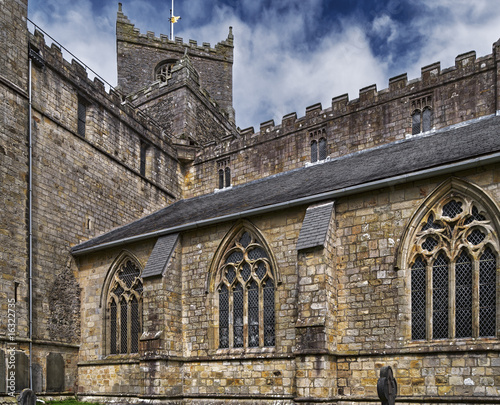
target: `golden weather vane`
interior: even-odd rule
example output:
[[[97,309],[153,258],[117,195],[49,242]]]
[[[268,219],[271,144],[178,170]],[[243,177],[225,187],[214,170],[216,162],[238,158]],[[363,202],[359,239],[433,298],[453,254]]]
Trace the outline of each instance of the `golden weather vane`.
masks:
[[[173,24],[177,22],[182,17],[178,16],[175,16],[174,13],[174,0],[172,0],[171,4],[170,15],[170,20],[169,18],[170,24],[170,39],[173,40],[174,38],[174,31]]]

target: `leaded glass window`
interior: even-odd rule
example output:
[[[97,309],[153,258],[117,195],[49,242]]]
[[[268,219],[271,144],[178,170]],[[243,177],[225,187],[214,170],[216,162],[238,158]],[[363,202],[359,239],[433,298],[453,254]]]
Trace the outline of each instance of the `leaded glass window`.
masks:
[[[231,185],[231,171],[229,167],[226,167],[224,171],[225,181],[225,187],[230,187]]]
[[[412,116],[412,133],[413,135],[418,134],[421,132],[421,112],[418,110],[414,112]]]
[[[243,229],[236,236],[224,253],[218,271],[217,287],[218,295],[219,349],[234,348],[255,348],[267,346],[274,346],[275,342],[275,286],[273,270],[269,256],[264,247],[251,231]]]
[[[459,338],[472,337],[472,295],[473,291],[472,287],[473,283],[472,278],[472,261],[469,255],[466,251],[462,251],[455,265],[455,299],[456,303],[455,318],[456,337]]]
[[[411,334],[413,340],[488,337],[497,335],[496,319],[497,315],[497,251],[498,241],[487,213],[473,201],[460,195],[446,198],[431,208],[421,221],[414,236],[413,252],[410,266],[411,272]]]
[[[219,189],[223,189],[229,187],[231,187],[231,170],[229,164],[230,160],[227,158],[217,162],[218,178],[218,187]]]
[[[411,275],[412,323],[412,340],[421,340],[426,338],[426,324],[425,320],[426,312],[426,265],[422,258],[419,255],[412,267]]]
[[[311,162],[314,163],[318,160],[317,151],[318,145],[316,140],[313,140],[311,143]]]
[[[77,132],[79,136],[85,137],[86,127],[86,122],[87,106],[86,102],[80,99],[78,101],[78,108],[77,112],[78,118]]]
[[[327,155],[327,142],[325,138],[320,138],[318,144],[318,157],[320,161],[326,159]]]
[[[432,116],[432,112],[430,108],[424,108],[424,109],[422,113],[422,132],[426,132],[431,130]]]
[[[430,131],[432,128],[432,97],[429,95],[423,97],[411,100],[412,115],[411,113],[412,121],[412,134],[415,135],[424,132]]]
[[[497,286],[496,276],[497,270],[496,257],[490,248],[487,248],[481,256],[479,264],[480,271],[479,290],[479,336],[482,337],[496,336],[496,319],[497,315],[496,308],[496,284]]]
[[[313,163],[327,159],[328,151],[328,146],[326,136],[326,128],[322,127],[312,131],[309,133],[310,137],[310,145],[311,159],[311,163]]]
[[[141,272],[137,264],[129,258],[123,260],[113,276],[110,286],[108,297],[108,310],[109,318],[108,329],[109,354],[122,354],[137,353],[139,346],[139,339],[142,332],[142,293],[143,289],[142,280],[140,276]]]
[[[440,254],[434,262],[432,270],[433,294],[433,339],[442,339],[448,337],[448,306],[449,302],[448,289],[448,261],[444,254]]]

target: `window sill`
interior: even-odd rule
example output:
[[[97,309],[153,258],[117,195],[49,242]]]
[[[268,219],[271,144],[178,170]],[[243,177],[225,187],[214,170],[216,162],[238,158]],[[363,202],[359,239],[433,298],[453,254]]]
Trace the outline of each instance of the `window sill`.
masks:
[[[485,337],[483,338],[462,338],[427,340],[422,340],[408,341],[405,347],[424,352],[440,352],[444,351],[451,352],[460,352],[474,350],[500,350],[500,339],[493,337]]]
[[[269,355],[274,355],[276,352],[276,347],[257,347],[253,348],[238,348],[220,349],[212,350],[211,355],[224,357],[228,356],[233,358],[241,356],[246,358],[249,357],[266,357]]]

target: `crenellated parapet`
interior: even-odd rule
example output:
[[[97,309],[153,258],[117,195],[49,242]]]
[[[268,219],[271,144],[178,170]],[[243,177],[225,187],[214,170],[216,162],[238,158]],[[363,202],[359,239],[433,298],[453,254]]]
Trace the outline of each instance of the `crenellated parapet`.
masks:
[[[230,141],[222,140],[218,143],[207,143],[196,159],[195,164],[209,167],[222,159],[229,159],[236,186],[258,178],[252,174],[257,173],[261,176],[268,176],[302,167],[311,163],[311,145],[325,137],[328,146],[327,157],[332,159],[405,139],[423,133],[431,134],[436,130],[470,120],[493,114],[498,111],[498,87],[500,82],[499,57],[499,47],[497,42],[492,54],[477,58],[474,51],[458,55],[453,66],[443,69],[439,62],[422,67],[420,77],[409,80],[406,73],[388,79],[388,87],[380,90],[373,84],[360,89],[358,98],[350,99],[347,93],[332,98],[331,104],[325,107],[320,102],[305,108],[305,114],[301,116],[294,112],[284,115],[279,123],[274,120],[263,121],[258,128],[251,127],[240,130],[240,137]],[[424,109],[430,113],[430,126],[415,131],[413,120],[415,115],[420,115]],[[216,178],[206,178],[208,191],[217,182]],[[200,169],[203,173],[210,172],[210,168]]]
[[[364,110],[373,108],[399,100],[399,103],[407,104],[409,99],[416,97],[420,94],[442,89],[446,86],[463,81],[471,80],[475,77],[482,77],[481,81],[488,80],[489,75],[494,75],[496,66],[494,53],[480,58],[476,58],[475,50],[457,56],[455,60],[455,66],[441,70],[440,61],[421,68],[421,77],[409,81],[406,73],[390,78],[386,89],[377,90],[376,83],[360,89],[358,98],[350,100],[348,94],[343,94],[332,98],[331,106],[324,109],[320,103],[306,107],[304,116],[300,117],[294,112],[283,116],[281,124],[275,125],[274,120],[266,121],[260,124],[259,132],[255,133],[253,127],[247,128],[240,131],[241,135],[264,136],[272,132],[279,136],[291,128],[297,130],[317,123],[322,120],[329,121],[346,115],[358,113]],[[486,87],[494,85],[494,80],[489,83],[485,83]],[[490,111],[480,115],[484,115],[495,111]]]
[[[232,61],[233,57],[232,47],[234,49],[232,27],[229,27],[229,32],[228,36],[225,40],[218,42],[213,48],[209,42],[204,42],[200,45],[196,40],[189,39],[187,43],[180,37],[175,37],[172,41],[168,35],[161,34],[157,37],[153,31],[148,31],[144,34],[133,24],[123,12],[121,3],[119,3],[119,9],[117,15],[117,36],[118,40],[122,40],[145,44],[149,46],[156,46],[160,48],[167,47],[180,53],[184,53],[187,47],[191,55],[199,54],[204,56],[209,55],[214,58],[219,58]],[[228,53],[228,48],[231,49]]]
[[[185,55],[171,67],[168,78],[161,80],[157,80],[144,88],[126,97],[126,100],[139,109],[144,111],[153,116],[164,127],[170,128],[173,142],[177,145],[187,143],[194,147],[207,142],[216,142],[228,137],[233,138],[238,137],[238,132],[229,114],[223,109],[219,105],[201,85],[199,76],[191,61],[190,56]]]
[[[138,133],[142,134],[146,137],[152,137],[149,141],[159,145],[163,148],[168,149],[168,129],[163,127],[155,120],[144,112],[134,107],[131,103],[127,101],[122,93],[116,89],[106,84],[102,79],[97,76],[91,79],[86,67],[76,59],[73,59],[69,62],[63,57],[63,53],[60,47],[54,43],[47,45],[44,34],[36,28],[34,33],[29,35],[29,40],[31,45],[38,53],[44,61],[45,65],[65,78],[69,83],[73,84],[75,91],[79,96],[101,105],[112,114],[124,121]]]

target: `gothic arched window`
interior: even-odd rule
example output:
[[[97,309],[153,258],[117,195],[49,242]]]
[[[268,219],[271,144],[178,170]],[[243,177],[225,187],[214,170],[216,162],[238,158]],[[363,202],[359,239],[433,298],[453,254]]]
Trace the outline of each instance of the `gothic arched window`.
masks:
[[[414,135],[432,130],[432,95],[427,95],[411,100],[412,115],[412,135]]]
[[[452,192],[428,210],[416,227],[412,240],[412,251],[409,262],[411,293],[411,340],[493,337],[497,335],[497,285],[498,239],[490,215],[474,199]]]
[[[324,127],[311,131],[309,134],[310,138],[310,142],[311,162],[312,163],[320,162],[328,158],[328,145],[326,137],[326,128]]]
[[[218,310],[218,347],[222,349],[231,348],[247,348],[270,347],[275,345],[275,279],[270,257],[263,245],[251,231],[243,228],[236,235],[227,246],[218,265],[216,284]]]
[[[107,325],[109,354],[129,354],[138,352],[140,335],[142,331],[142,299],[143,285],[141,275],[141,270],[138,264],[130,258],[125,257],[115,271],[110,282],[107,303],[108,320]]]
[[[163,82],[167,82],[168,80],[171,76],[172,69],[176,62],[176,60],[171,59],[173,60],[166,60],[159,63],[156,67],[154,77],[155,75],[155,80]]]

